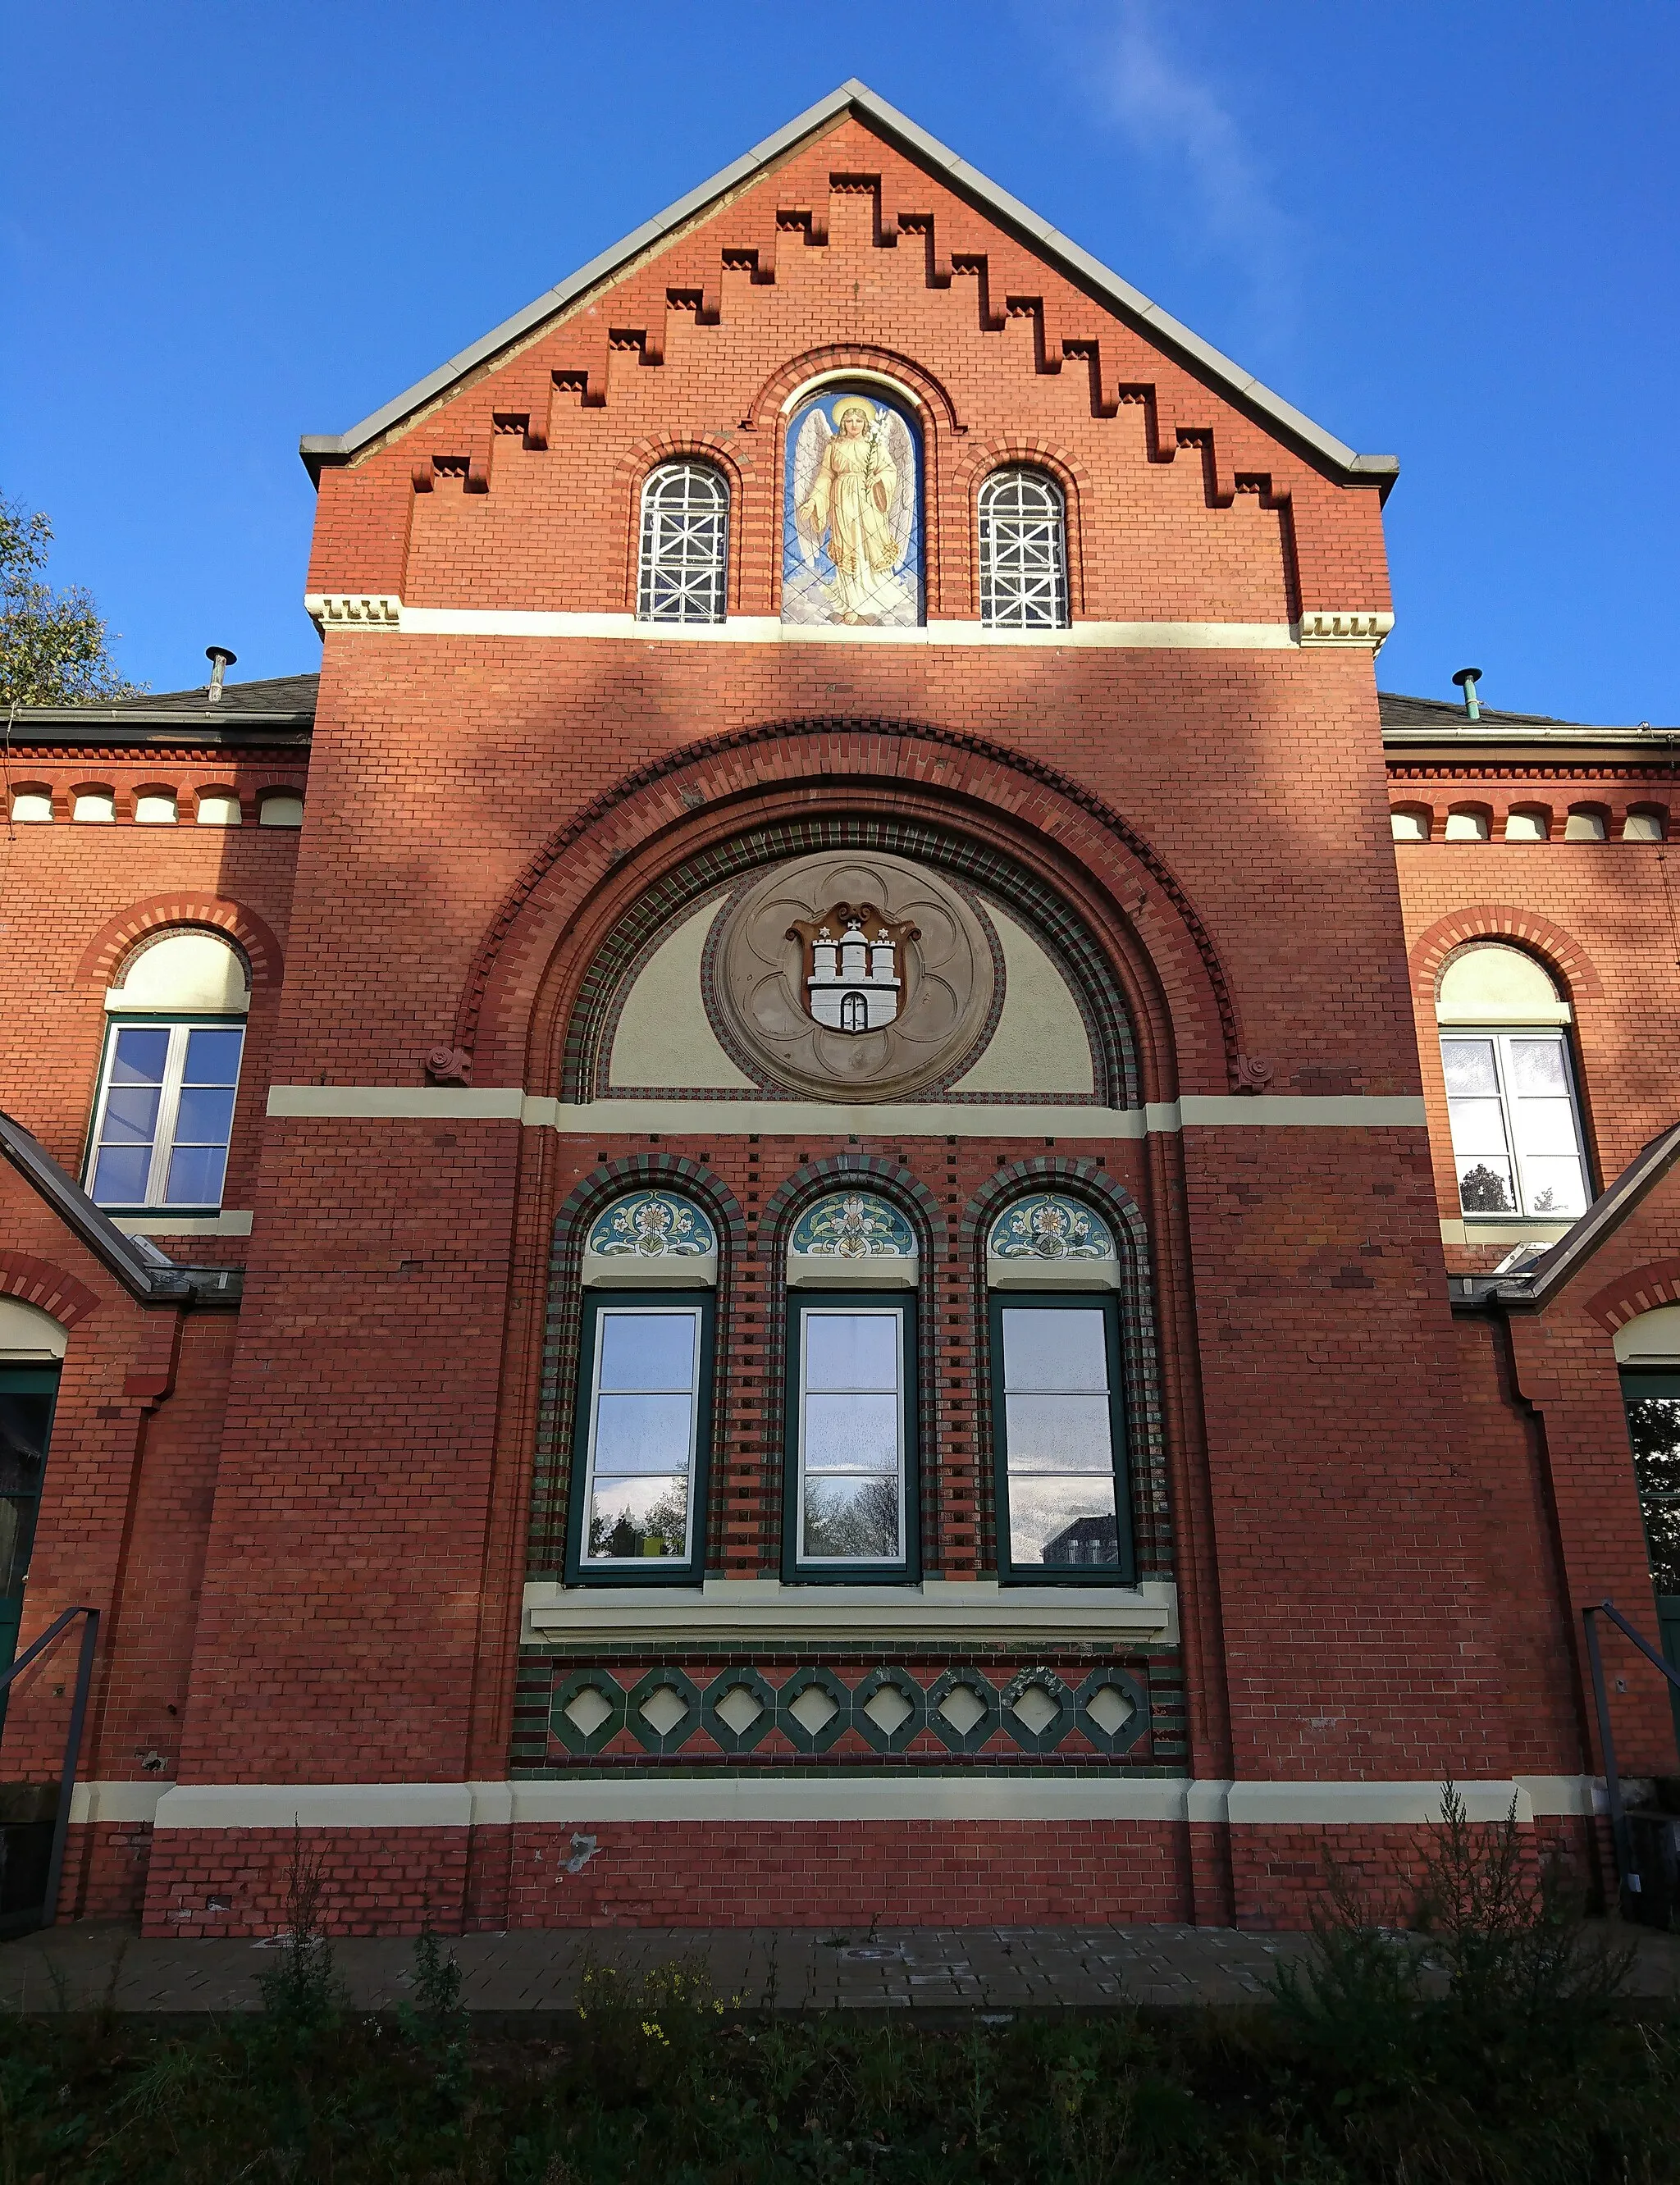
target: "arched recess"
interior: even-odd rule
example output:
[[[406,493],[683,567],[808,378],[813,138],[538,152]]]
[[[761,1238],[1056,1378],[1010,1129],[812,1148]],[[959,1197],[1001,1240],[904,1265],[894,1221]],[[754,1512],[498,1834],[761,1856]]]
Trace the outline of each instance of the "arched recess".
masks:
[[[987,479],[996,472],[1015,468],[1041,471],[1056,483],[1063,497],[1068,612],[1075,621],[1086,612],[1083,514],[1085,498],[1090,491],[1089,473],[1074,455],[1059,448],[1013,434],[967,442],[952,471],[954,498],[960,494],[966,518],[964,556],[948,555],[947,584],[951,581],[950,572],[960,565],[967,571],[968,596],[964,612],[978,613],[981,592],[979,563],[979,495]],[[959,602],[950,599],[946,611],[957,612]]]
[[[721,880],[744,880],[770,863],[823,852],[888,852],[990,890],[1031,930],[1061,970],[1091,1053],[1096,1100],[1103,1105],[1134,1106],[1141,1098],[1137,1041],[1105,954],[1065,901],[1019,865],[949,830],[878,810],[864,820],[849,810],[782,817],[769,825],[744,827],[723,844],[711,845],[664,875],[661,885],[630,905],[585,973],[564,1033],[560,1090],[568,1101],[598,1097],[606,1091],[607,1063],[622,1002],[643,957],[669,932],[689,904],[708,895]],[[709,942],[705,976],[712,976]]]
[[[283,953],[277,938],[266,922],[238,902],[218,897],[176,893],[145,899],[117,914],[100,928],[84,952],[75,974],[77,983],[106,987],[113,983],[118,968],[136,944],[165,927],[207,927],[238,942],[249,966],[252,989],[279,987],[283,974]]]
[[[830,818],[857,824],[860,847],[875,842],[870,823],[882,813],[944,841],[965,843],[1029,877],[1044,896],[1065,903],[1106,966],[1136,1035],[1138,1097],[1171,1101],[1181,1089],[1222,1092],[1240,1087],[1237,1020],[1228,981],[1207,930],[1172,869],[1119,813],[1056,770],[971,735],[903,723],[813,721],[766,724],[695,745],[638,769],[591,804],[534,856],[486,932],[461,996],[454,1037],[480,1085],[522,1084],[531,1092],[557,1092],[576,1059],[564,1051],[590,971],[631,917],[675,915],[686,885],[694,894],[715,883],[733,843],[750,831],[777,855],[778,832]]]
[[[777,544],[762,565],[771,580],[757,611],[781,613],[780,483],[788,456],[787,433],[793,407],[792,398],[837,378],[879,383],[882,396],[907,405],[919,413],[922,479],[922,613],[932,619],[952,611],[942,573],[948,558],[943,537],[947,436],[965,432],[948,389],[913,360],[895,351],[859,344],[828,345],[789,360],[760,386],[742,419],[742,431],[764,433],[777,489],[770,494],[766,511]]]
[[[741,613],[743,567],[742,537],[748,503],[745,485],[754,467],[749,455],[743,462],[739,452],[711,435],[697,434],[646,437],[624,453],[614,466],[613,477],[626,543],[621,611],[635,614],[637,607],[641,523],[641,492],[652,472],[664,463],[690,460],[708,463],[725,480],[730,496],[725,587],[726,612],[731,616]]]
[[[1469,907],[1436,921],[1414,942],[1408,958],[1414,1007],[1420,1024],[1433,1024],[1437,985],[1447,959],[1459,948],[1476,941],[1494,941],[1534,955],[1562,986],[1565,998],[1572,1003],[1602,997],[1602,983],[1584,949],[1567,931],[1544,916],[1512,906],[1493,904]]]

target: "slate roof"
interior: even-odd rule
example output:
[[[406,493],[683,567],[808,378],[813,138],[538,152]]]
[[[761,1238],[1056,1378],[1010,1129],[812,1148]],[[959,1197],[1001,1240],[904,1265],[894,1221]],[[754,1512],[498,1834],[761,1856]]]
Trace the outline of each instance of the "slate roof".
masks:
[[[11,720],[9,739],[13,745],[48,742],[118,744],[151,741],[277,745],[307,741],[313,725],[319,675],[311,673],[223,685],[221,700],[212,704],[204,684],[186,690],[67,706],[19,707]]]
[[[1462,701],[1431,699],[1386,692],[1378,694],[1383,728],[1436,727],[1448,729],[1476,726],[1469,722]],[[1491,727],[1574,726],[1554,717],[1504,712],[1482,707],[1481,720]]]
[[[465,375],[564,310],[697,217],[727,193],[737,193],[762,170],[848,112],[856,116],[1120,317],[1287,441],[1302,449],[1343,483],[1379,485],[1385,495],[1399,472],[1397,456],[1360,454],[1294,407],[859,81],[852,78],[730,165],[344,433],[303,436],[300,452],[313,478],[326,464],[341,463],[449,390]]]

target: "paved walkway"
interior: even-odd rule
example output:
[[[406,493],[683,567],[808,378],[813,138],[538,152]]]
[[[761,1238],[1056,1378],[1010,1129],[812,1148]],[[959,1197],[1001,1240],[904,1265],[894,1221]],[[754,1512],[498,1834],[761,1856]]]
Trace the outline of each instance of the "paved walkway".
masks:
[[[463,1973],[463,2001],[474,2012],[518,2017],[574,2009],[581,1972],[591,1961],[635,1975],[658,1964],[697,1954],[708,1962],[715,1993],[745,2008],[960,2009],[983,2014],[1122,2004],[1246,2003],[1263,1998],[1276,1965],[1304,1954],[1308,1936],[1196,1928],[1095,1926],[890,1931],[804,1929],[564,1931],[472,1935],[450,1942]],[[227,2013],[257,2007],[256,1975],[273,1959],[273,1943],[141,1939],[128,1925],[70,1925],[0,1944],[0,2010],[87,2009],[107,1999],[121,2012]],[[413,1943],[406,1939],[351,1939],[333,1943],[335,1964],[358,2009],[392,2009],[412,1992]],[[1632,1988],[1644,1994],[1680,1994],[1680,1937],[1619,1927],[1613,1938],[1636,1942],[1640,1955]]]

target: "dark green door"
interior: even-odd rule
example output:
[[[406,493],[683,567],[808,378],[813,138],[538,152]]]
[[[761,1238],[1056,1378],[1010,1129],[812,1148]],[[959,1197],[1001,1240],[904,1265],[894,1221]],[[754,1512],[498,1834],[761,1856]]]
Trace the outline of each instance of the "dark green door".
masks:
[[[1680,1670],[1680,1373],[1628,1371],[1621,1378],[1663,1652],[1670,1664]],[[1677,1740],[1680,1743],[1680,1695],[1672,1692]]]
[[[58,1378],[56,1366],[0,1366],[0,1671],[10,1664],[15,1655],[25,1585],[36,1523]],[[0,1719],[3,1719],[4,1693],[0,1693]]]

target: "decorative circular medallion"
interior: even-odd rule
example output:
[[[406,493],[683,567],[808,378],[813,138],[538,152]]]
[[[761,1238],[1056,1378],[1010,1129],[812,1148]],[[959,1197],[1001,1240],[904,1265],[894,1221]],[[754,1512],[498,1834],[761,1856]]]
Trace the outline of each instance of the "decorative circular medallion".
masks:
[[[989,936],[972,906],[944,878],[889,855],[827,853],[781,865],[764,875],[727,912],[715,956],[714,1003],[720,1034],[747,1066],[791,1090],[831,1099],[881,1101],[899,1098],[955,1076],[973,1059],[988,1030],[997,975]]]

